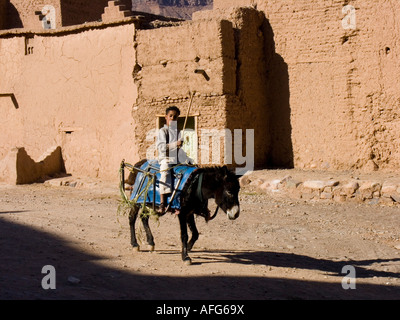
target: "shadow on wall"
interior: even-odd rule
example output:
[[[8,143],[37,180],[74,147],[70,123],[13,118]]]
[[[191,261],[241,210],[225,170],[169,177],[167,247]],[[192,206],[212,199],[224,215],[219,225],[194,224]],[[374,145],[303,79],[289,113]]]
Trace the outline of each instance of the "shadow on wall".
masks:
[[[268,163],[268,167],[273,168],[282,168],[289,169],[294,167],[294,157],[292,141],[291,111],[290,104],[290,94],[288,66],[283,57],[276,53],[274,34],[272,27],[267,19],[265,19],[264,27],[265,43],[266,50],[271,50],[272,56],[268,67],[269,81],[268,93],[270,113],[269,121],[270,133],[270,153]]]
[[[6,24],[6,29],[22,28],[24,27],[22,21],[18,12],[14,5],[9,2],[8,1],[8,5],[6,9],[6,15],[7,19]]]
[[[48,150],[48,152],[42,156],[40,160],[36,162],[30,157],[24,148],[13,148],[6,157],[0,161],[0,165],[1,181],[11,184],[28,184],[42,181],[54,175],[65,174],[66,172],[62,154],[61,147],[57,146]]]
[[[264,13],[251,8],[237,8],[232,10],[229,18],[233,23],[234,32],[236,69],[236,95],[239,101],[234,101],[232,110],[227,116],[227,128],[247,129],[254,128],[254,165],[255,169],[276,168],[293,168],[293,156],[290,101],[288,66],[282,57],[276,52],[273,29]],[[248,152],[246,148],[248,144],[247,140],[242,149]],[[240,109],[237,108],[237,104],[241,104]]]

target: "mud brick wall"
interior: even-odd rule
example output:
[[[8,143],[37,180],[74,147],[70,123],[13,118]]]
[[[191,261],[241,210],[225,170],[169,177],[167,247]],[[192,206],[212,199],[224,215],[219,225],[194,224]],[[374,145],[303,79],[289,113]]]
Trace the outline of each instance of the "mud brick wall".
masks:
[[[186,115],[190,99],[190,94],[195,92],[191,114],[198,115],[198,130],[205,129],[225,129],[227,122],[226,108],[224,95],[229,93],[234,94],[236,86],[235,77],[234,42],[232,25],[227,21],[216,20],[207,22],[188,22],[178,26],[148,30],[138,30],[136,38],[137,46],[137,63],[134,74],[136,83],[139,89],[139,98],[134,107],[133,116],[137,123],[135,130],[140,152],[142,158],[146,156],[146,151],[154,141],[145,141],[148,131],[155,128],[156,115],[164,115],[167,106],[176,105],[181,109],[182,115]],[[195,73],[195,70],[201,70],[205,73]]]
[[[79,24],[87,22],[95,21],[99,20],[104,12],[104,8],[107,7],[109,0],[93,0],[89,1],[77,0],[61,0],[62,22],[62,26],[67,26]],[[131,10],[132,6],[131,0],[121,0],[117,1],[111,1],[118,4],[125,5],[126,10]]]
[[[235,51],[234,49],[235,73],[236,89],[234,93],[230,93],[226,96],[227,128],[232,129],[243,129],[243,154],[253,150],[246,150],[245,133],[247,129],[254,130],[254,153],[255,167],[265,167],[271,160],[272,151],[271,147],[270,108],[270,94],[268,90],[271,77],[269,76],[268,65],[273,56],[272,45],[272,34],[263,13],[252,8],[237,8],[232,10],[220,11],[200,11],[193,14],[193,20],[206,22],[215,19],[223,19],[232,23],[234,33]]]
[[[61,146],[67,173],[83,176],[116,179],[121,159],[135,159],[137,152],[132,126],[131,110],[133,102],[137,97],[132,75],[135,58],[133,42],[135,30],[134,24],[127,24],[108,28],[71,28],[68,33],[54,31],[48,34],[29,34],[17,33],[13,38],[8,34],[0,39],[1,72],[0,83],[1,93],[13,93],[18,104],[17,107],[9,97],[0,97],[1,131],[0,162],[7,158],[8,153],[15,147],[24,147],[27,153],[34,161],[38,161],[49,148]],[[33,49],[26,55],[25,46],[27,38]]]
[[[35,14],[36,11],[41,11],[45,5],[53,5],[56,11],[56,27],[77,25],[87,22],[92,22],[100,20],[105,8],[108,4],[108,0],[92,0],[88,1],[78,0],[10,0],[6,13],[7,19],[6,26],[3,28],[22,28],[34,30],[41,30],[42,26],[39,15]],[[130,0],[120,0],[115,2],[125,6],[127,10],[131,10],[132,4]],[[0,8],[0,17],[2,16]]]
[[[187,96],[188,92],[195,90],[200,93],[214,93],[220,95],[229,92],[235,92],[235,79],[222,73],[227,70],[223,68],[226,59],[222,52],[227,51],[226,58],[233,55],[234,47],[232,26],[226,21],[213,21],[209,23],[185,23],[179,26],[147,30],[138,30],[137,37],[138,48],[137,55],[137,60],[141,68],[141,98],[148,99],[169,96]],[[201,75],[195,73],[195,69],[201,69],[207,72],[208,79]]]
[[[299,168],[330,169],[392,170],[398,168],[400,163],[400,141],[399,130],[400,86],[396,78],[400,71],[399,49],[400,21],[396,18],[400,13],[400,2],[395,0],[387,1],[358,1],[290,0],[286,1],[272,0],[234,1],[214,0],[214,10],[220,10],[235,5],[255,5],[264,12],[271,26],[275,47],[275,56],[270,67],[271,75],[277,81],[271,81],[270,93],[279,93],[271,96],[271,116],[273,156],[279,161],[285,153],[291,155],[294,166]],[[344,28],[342,22],[346,15],[342,10],[345,5],[352,5],[355,10],[356,23],[354,29]],[[292,146],[276,153],[282,136],[290,138]]]
[[[184,113],[187,109],[189,101],[189,92],[197,91],[191,112],[198,115],[198,134],[201,135],[201,129],[229,129],[233,135],[235,129],[243,129],[243,155],[254,150],[246,150],[245,134],[247,129],[255,130],[255,166],[263,166],[268,161],[269,151],[268,98],[268,78],[266,68],[268,58],[264,50],[266,41],[263,31],[265,19],[264,14],[253,9],[238,9],[228,15],[216,15],[211,11],[203,11],[193,14],[193,21],[173,27],[149,30],[139,30],[137,36],[137,71],[135,78],[139,88],[139,100],[134,109],[134,118],[138,119],[137,138],[141,145],[139,150],[146,150],[150,142],[145,142],[144,137],[153,124],[155,114],[164,114],[167,106],[176,104]],[[204,70],[204,74],[193,72],[196,70]],[[203,144],[200,136],[199,144]]]
[[[39,30],[43,29],[39,16],[34,12],[41,11],[43,7],[47,5],[51,5],[55,8],[56,12],[56,26],[59,27],[62,25],[61,20],[61,15],[60,0],[10,0],[8,5],[6,14],[7,18],[6,29],[18,28],[22,28],[35,30]]]

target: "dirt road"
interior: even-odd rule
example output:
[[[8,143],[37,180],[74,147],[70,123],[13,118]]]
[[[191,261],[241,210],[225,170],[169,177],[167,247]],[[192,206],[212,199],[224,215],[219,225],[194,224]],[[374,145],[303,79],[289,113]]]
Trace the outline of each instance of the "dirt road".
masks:
[[[400,208],[351,204],[319,203],[278,199],[244,188],[241,192],[241,217],[232,223],[223,213],[207,225],[203,219],[197,218],[200,238],[191,254],[192,266],[183,265],[180,256],[180,239],[178,221],[174,216],[165,216],[158,221],[151,221],[156,243],[156,252],[150,252],[144,243],[141,252],[134,252],[129,245],[129,228],[126,216],[117,216],[119,197],[118,186],[103,182],[97,182],[81,187],[57,187],[38,184],[27,186],[0,186],[0,299],[226,299],[254,300],[275,299],[400,299]],[[43,290],[42,281],[47,274],[41,270],[46,265],[54,266],[56,289]],[[356,278],[345,281],[349,286],[355,284],[355,289],[343,290],[342,281],[347,274],[341,272],[345,266],[353,266]]]

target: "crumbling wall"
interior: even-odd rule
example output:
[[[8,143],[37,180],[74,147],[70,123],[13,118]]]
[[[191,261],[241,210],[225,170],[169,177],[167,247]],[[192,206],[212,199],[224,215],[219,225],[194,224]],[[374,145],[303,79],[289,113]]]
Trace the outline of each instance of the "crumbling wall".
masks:
[[[227,21],[220,21],[196,22],[188,22],[178,26],[147,30],[138,30],[137,37],[137,63],[134,76],[139,88],[139,98],[134,108],[133,117],[138,121],[135,130],[141,157],[146,157],[146,152],[154,141],[146,138],[149,130],[155,128],[156,115],[164,115],[167,107],[171,105],[177,105],[185,116],[189,106],[190,95],[195,93],[191,115],[199,115],[198,130],[207,129],[226,129],[226,113],[225,94],[234,94],[236,85],[235,78],[234,41],[232,25]]]
[[[247,129],[254,130],[254,158],[256,167],[265,167],[269,160],[271,152],[270,143],[270,109],[268,87],[270,78],[267,69],[273,53],[271,44],[272,38],[264,13],[251,8],[237,8],[232,10],[218,11],[201,11],[194,13],[193,20],[204,22],[221,19],[231,22],[233,29],[235,46],[232,58],[235,62],[233,71],[235,84],[235,91],[228,94],[226,110],[227,114],[227,128],[232,130],[241,129],[243,133],[242,141],[245,141],[245,134]],[[243,153],[252,152],[246,148],[247,143],[243,144]]]
[[[368,2],[359,0],[350,1],[298,0],[238,0],[232,1],[214,0],[214,9],[219,10],[235,5],[253,5],[264,12],[271,26],[275,47],[275,55],[270,67],[271,85],[271,106],[272,150],[278,163],[286,152],[275,151],[279,149],[281,121],[285,121],[283,135],[290,136],[292,153],[293,165],[299,168],[328,169],[353,169],[374,170],[378,168],[390,170],[397,169],[400,164],[399,107],[400,85],[396,78],[400,70],[399,50],[400,22],[396,18],[400,12],[400,4],[397,0]],[[280,93],[274,95],[275,90],[287,91],[287,95]]]
[[[42,181],[56,175],[65,174],[65,170],[61,147],[53,147],[46,151],[38,161],[36,162],[29,156],[24,148],[13,148],[1,162],[0,160],[0,174],[1,172],[0,181],[12,184],[26,184]]]
[[[133,120],[131,116],[132,104],[137,95],[132,77],[135,56],[133,42],[135,27],[133,23],[108,28],[90,29],[69,29],[69,33],[57,32],[46,34],[28,34],[18,33],[11,38],[9,33],[0,38],[1,74],[0,83],[1,93],[14,93],[17,106],[9,96],[0,96],[0,111],[2,115],[0,133],[0,163],[14,147],[24,147],[28,155],[36,162],[49,147],[56,145],[62,148],[65,166],[68,173],[84,176],[106,178],[116,178],[119,165],[122,159],[135,159],[137,152],[132,127]]]
[[[231,24],[226,21],[214,21],[207,23],[198,22],[190,23],[184,23],[178,26],[146,30],[138,30],[136,39],[138,44],[137,61],[140,66],[141,98],[150,99],[155,97],[176,96],[174,97],[187,96],[188,92],[195,90],[199,93],[214,93],[218,95],[235,92],[235,74],[224,77],[224,65],[229,56],[226,57],[222,54],[230,54],[231,61],[234,53],[233,31]],[[196,69],[204,70],[207,74],[208,78],[201,74],[195,73]]]
[[[134,111],[134,118],[140,119],[140,127],[136,128],[137,138],[141,145],[140,150],[147,150],[152,141],[146,141],[146,132],[153,127],[155,115],[163,115],[167,106],[176,105],[185,113],[188,107],[190,92],[196,91],[191,114],[198,114],[198,124],[199,144],[203,146],[202,129],[229,130],[232,137],[235,129],[241,129],[243,134],[241,141],[237,141],[243,149],[243,155],[254,154],[255,166],[263,166],[267,162],[269,154],[268,97],[266,92],[268,80],[266,66],[269,58],[264,50],[266,41],[263,31],[265,19],[264,14],[253,9],[245,8],[235,10],[225,15],[215,14],[211,11],[202,11],[193,15],[193,21],[183,23],[179,26],[148,30],[140,30],[137,35],[137,63],[135,78],[139,87],[139,99]],[[234,152],[232,143],[221,148],[220,154],[228,153],[218,162],[237,163],[229,157]],[[255,129],[255,148],[246,150],[246,129]],[[200,159],[203,151],[200,147]]]

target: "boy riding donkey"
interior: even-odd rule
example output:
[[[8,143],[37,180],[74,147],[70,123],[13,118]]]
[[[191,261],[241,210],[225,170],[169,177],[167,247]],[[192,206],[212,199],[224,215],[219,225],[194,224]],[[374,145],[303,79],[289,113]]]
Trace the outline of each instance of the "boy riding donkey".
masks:
[[[180,114],[180,110],[175,106],[171,106],[166,109],[166,116],[165,114],[166,124],[159,131],[157,139],[158,161],[159,161],[161,174],[159,186],[160,194],[160,202],[161,202],[158,213],[162,215],[164,214],[167,207],[167,198],[172,192],[172,168],[177,165],[182,163],[193,164],[193,160],[188,157],[186,153],[182,148],[183,142],[182,134],[177,127],[177,120]]]
[[[161,215],[165,214],[168,206],[167,200],[172,192],[172,173],[173,167],[179,164],[194,164],[194,160],[187,156],[186,152],[182,149],[183,141],[182,131],[178,130],[177,121],[180,114],[179,108],[175,106],[171,106],[166,109],[166,116],[165,114],[166,123],[163,128],[160,129],[157,138],[158,159],[160,166],[161,177],[159,182],[160,198],[160,206],[157,213]],[[207,217],[211,215],[206,205],[203,210],[203,214]],[[179,214],[180,210],[175,209],[175,213]]]

